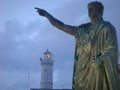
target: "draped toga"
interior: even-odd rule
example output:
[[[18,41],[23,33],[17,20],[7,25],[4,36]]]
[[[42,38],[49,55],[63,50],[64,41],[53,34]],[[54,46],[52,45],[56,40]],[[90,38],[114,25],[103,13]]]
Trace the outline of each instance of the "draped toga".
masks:
[[[100,22],[95,25],[90,24],[92,23],[83,24],[77,27],[77,30],[75,26],[75,30],[62,30],[64,31],[75,36],[76,44],[75,48],[75,52],[73,76],[73,82],[72,89],[75,90],[120,90],[119,88],[119,84],[118,67],[118,47],[117,40],[116,31],[112,24],[106,21],[102,20]],[[94,62],[98,60],[99,61],[101,61],[101,65],[98,67],[96,67]]]

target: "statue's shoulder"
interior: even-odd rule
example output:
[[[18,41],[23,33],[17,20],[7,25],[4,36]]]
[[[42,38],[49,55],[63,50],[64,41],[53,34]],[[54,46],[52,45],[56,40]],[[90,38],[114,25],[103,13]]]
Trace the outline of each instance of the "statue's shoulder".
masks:
[[[86,23],[79,25],[79,27],[84,27],[82,28],[90,26],[90,23]]]
[[[109,28],[113,28],[114,26],[108,21],[103,21],[105,26]]]
[[[104,21],[104,25],[107,30],[115,30],[115,28],[110,22],[106,21]]]

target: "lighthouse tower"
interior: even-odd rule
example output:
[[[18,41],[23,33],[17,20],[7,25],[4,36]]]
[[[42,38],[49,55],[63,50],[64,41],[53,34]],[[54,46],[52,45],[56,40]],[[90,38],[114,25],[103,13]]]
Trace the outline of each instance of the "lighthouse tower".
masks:
[[[51,59],[52,53],[47,50],[48,51],[44,52],[44,58],[42,58],[44,59],[40,58],[41,64],[41,84],[40,82],[41,86],[40,84],[42,90],[43,89],[53,89],[53,60]]]

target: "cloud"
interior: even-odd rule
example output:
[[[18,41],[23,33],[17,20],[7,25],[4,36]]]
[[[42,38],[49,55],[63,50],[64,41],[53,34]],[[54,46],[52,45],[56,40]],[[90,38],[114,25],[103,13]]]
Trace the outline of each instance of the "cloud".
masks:
[[[23,73],[28,73],[26,72],[34,73],[38,73],[40,78],[40,64],[39,58],[42,57],[42,56],[44,52],[47,48],[51,50],[53,52],[55,63],[55,68],[58,70],[56,71],[65,73],[61,69],[63,62],[64,61],[64,63],[67,63],[67,60],[71,59],[73,53],[69,53],[67,52],[71,52],[71,48],[69,51],[69,47],[63,44],[62,46],[61,43],[71,44],[71,39],[73,37],[69,37],[69,35],[63,35],[66,34],[62,32],[58,30],[55,29],[57,28],[51,28],[53,27],[48,25],[50,24],[46,24],[46,28],[41,22],[37,21],[31,22],[26,25],[22,24],[20,21],[16,20],[10,20],[6,22],[4,32],[0,33],[1,34],[0,39],[1,44],[0,47],[1,51],[0,52],[0,60],[1,58],[0,65],[1,73],[4,73],[4,77],[2,78],[6,80],[6,77],[12,79],[8,79],[8,82],[14,82],[9,84],[10,83],[5,82],[3,83],[9,85],[9,90],[12,89],[14,90],[15,85],[17,87],[15,88],[20,88],[19,85],[21,86],[21,90],[23,88],[27,88],[27,82],[24,82],[23,84],[23,77],[20,77],[18,76],[23,76]],[[31,74],[31,82],[36,81],[36,83],[41,81],[40,80],[40,79],[38,80],[33,77],[37,77],[33,74]],[[38,87],[41,85],[35,84],[31,84],[31,87]],[[2,86],[3,90],[7,90],[8,89],[4,87],[6,86]],[[55,78],[63,78],[63,75],[60,76]],[[58,81],[57,83],[58,87],[60,83],[59,82],[61,81]],[[61,50],[58,48],[62,47],[62,49]],[[74,42],[74,40],[72,39],[72,42]],[[1,81],[0,83],[2,83],[2,79]],[[56,68],[58,66],[57,65],[60,67]],[[16,79],[14,77],[16,76]],[[20,78],[18,79],[17,79],[18,77]],[[73,47],[74,49],[74,44]],[[11,76],[6,76],[9,75]],[[55,87],[57,88],[56,85]],[[66,41],[67,39],[67,43]],[[67,59],[66,57],[67,55]],[[68,51],[67,49],[68,48]],[[64,57],[64,60],[63,59]]]
[[[86,6],[87,2],[86,4],[85,2],[81,0],[78,0],[74,1],[72,0],[68,2],[65,2],[59,7],[53,10],[53,12],[51,12],[52,14],[53,15],[64,22],[65,23],[73,25],[78,25],[81,23],[75,23],[76,20],[78,20],[78,18],[83,18],[83,15],[84,16],[88,15],[87,14],[87,4]],[[82,22],[82,23],[84,22],[80,21],[78,22]],[[74,4],[74,8],[73,6]],[[84,10],[83,8],[84,6]],[[84,17],[85,19],[86,17]]]
[[[15,90],[15,87],[19,89],[17,90],[19,90],[22,88],[26,88],[28,83],[27,77],[27,73],[22,73],[18,71],[19,72],[13,72],[2,70],[0,70],[0,74],[1,72],[0,77],[1,77],[0,80],[0,88],[3,90]],[[24,87],[20,87],[23,85],[26,85]],[[23,90],[25,90],[25,89],[21,89]]]
[[[39,33],[37,35],[34,33],[31,32],[37,32],[37,26],[33,26],[36,25],[37,25],[35,21],[32,26],[32,24],[25,26],[23,24],[16,20],[8,20],[5,25],[5,29],[4,32],[1,32],[0,39],[1,44],[0,45],[0,68],[1,74],[0,74],[3,80],[0,80],[0,86],[2,90],[15,90],[15,88],[20,88],[18,89],[25,88],[27,88],[26,82],[24,77],[25,75],[28,71],[36,73],[39,73],[40,76],[40,71],[39,59],[39,49],[36,48],[34,44],[39,43],[34,41]],[[35,76],[36,75],[33,75],[37,78],[39,78]],[[37,50],[38,52],[34,52]],[[29,29],[29,34],[28,32]],[[37,55],[38,55],[38,56],[34,56]],[[34,64],[36,64],[37,62],[37,65]],[[36,82],[35,80],[34,82]],[[21,89],[23,90],[25,89]],[[38,54],[35,54],[36,53]],[[21,85],[21,88],[20,87]]]

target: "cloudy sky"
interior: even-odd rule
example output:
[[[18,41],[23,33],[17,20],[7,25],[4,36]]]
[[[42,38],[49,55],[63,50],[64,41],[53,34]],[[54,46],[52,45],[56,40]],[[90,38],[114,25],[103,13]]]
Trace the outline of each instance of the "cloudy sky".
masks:
[[[41,75],[40,68],[40,63],[39,58],[43,57],[43,53],[48,49],[52,52],[53,56],[54,64],[54,88],[71,88],[72,82],[72,72],[74,56],[75,41],[74,37],[67,34],[57,29],[50,24],[46,18],[39,16],[34,8],[35,7],[43,8],[53,15],[53,16],[67,24],[77,26],[83,23],[89,22],[89,19],[87,13],[87,5],[91,0],[0,0],[0,89],[3,90],[27,90],[30,88],[39,88],[40,86],[40,73]],[[105,8],[104,15],[104,20],[111,22],[115,27],[117,31],[118,39],[118,43],[120,46],[120,22],[120,9],[119,11],[120,5],[120,0],[98,0],[100,1],[104,4]],[[28,71],[29,73],[29,81],[28,78]],[[120,52],[120,47],[119,50]]]

